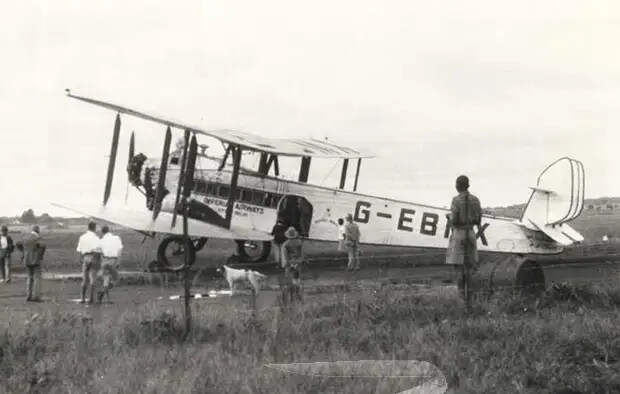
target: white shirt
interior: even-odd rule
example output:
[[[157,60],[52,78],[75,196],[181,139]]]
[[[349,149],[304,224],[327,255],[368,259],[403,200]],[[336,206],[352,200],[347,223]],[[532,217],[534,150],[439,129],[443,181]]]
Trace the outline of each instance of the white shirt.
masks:
[[[340,226],[339,227],[338,239],[340,240],[344,240],[345,238],[346,231],[345,229],[345,225],[342,225]]]
[[[80,236],[77,248],[76,249],[79,253],[83,254],[88,253],[101,253],[101,241],[95,233],[91,231],[87,231],[87,232]]]
[[[1,237],[0,235],[0,248],[3,249],[7,249],[8,247],[8,241],[6,236],[2,235]]]
[[[104,257],[116,258],[120,257],[123,247],[121,239],[119,236],[110,233],[106,233],[101,240],[101,249]]]

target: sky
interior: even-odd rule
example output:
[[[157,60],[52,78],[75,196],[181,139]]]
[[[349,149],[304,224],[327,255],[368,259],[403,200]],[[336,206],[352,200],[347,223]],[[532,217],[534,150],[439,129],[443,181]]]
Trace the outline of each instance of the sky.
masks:
[[[437,206],[446,206],[454,193],[454,179],[462,173],[470,176],[471,190],[488,207],[525,202],[539,172],[558,157],[570,156],[583,161],[586,171],[586,197],[619,196],[620,140],[620,52],[616,46],[620,31],[620,5],[612,1],[398,1],[356,0],[297,2],[280,0],[246,1],[121,1],[89,2],[68,0],[61,2],[27,0],[6,5],[0,19],[0,46],[3,50],[0,116],[2,120],[0,166],[2,173],[0,215],[16,215],[31,207],[39,214],[67,215],[49,202],[98,204],[102,198],[114,113],[66,98],[64,89],[210,128],[232,128],[271,137],[317,137],[374,152],[377,157],[363,162],[359,191]],[[123,200],[126,191],[125,160],[130,131],[136,131],[137,149],[151,157],[160,156],[164,127],[124,116],[113,198]],[[336,186],[339,167],[329,163],[314,167],[311,179],[328,186]]]

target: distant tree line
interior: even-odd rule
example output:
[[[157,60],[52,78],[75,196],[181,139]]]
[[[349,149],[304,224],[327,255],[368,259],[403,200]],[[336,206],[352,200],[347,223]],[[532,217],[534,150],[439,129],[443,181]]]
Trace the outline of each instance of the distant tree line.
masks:
[[[41,224],[53,222],[54,220],[49,214],[45,213],[37,217],[32,209],[28,209],[21,214],[20,220],[22,223],[29,224],[34,224],[41,223]]]

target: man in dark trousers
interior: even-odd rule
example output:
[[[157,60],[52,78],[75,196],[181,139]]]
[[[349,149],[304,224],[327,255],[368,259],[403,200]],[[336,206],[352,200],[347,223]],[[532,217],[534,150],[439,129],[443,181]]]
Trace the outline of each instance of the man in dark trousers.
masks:
[[[461,175],[456,180],[456,188],[459,194],[452,199],[450,215],[448,213],[448,218],[451,224],[451,231],[446,259],[447,264],[461,265],[463,267],[462,280],[467,309],[471,310],[471,291],[470,287],[472,270],[476,268],[478,260],[478,254],[474,226],[480,227],[481,221],[481,207],[479,199],[468,191],[469,185],[469,180],[467,176]]]
[[[27,272],[27,301],[40,302],[41,265],[46,246],[41,243],[40,229],[38,225],[34,225],[31,232],[24,237],[21,243],[23,250],[23,259]]]

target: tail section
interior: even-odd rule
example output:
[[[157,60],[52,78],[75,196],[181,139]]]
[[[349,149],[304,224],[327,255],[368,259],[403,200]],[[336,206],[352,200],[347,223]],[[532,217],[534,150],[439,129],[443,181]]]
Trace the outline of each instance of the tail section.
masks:
[[[555,161],[539,174],[536,186],[531,188],[532,193],[520,221],[524,226],[533,230],[541,231],[560,244],[566,246],[574,243],[583,241],[583,237],[576,231],[566,224],[580,215],[584,206],[585,175],[583,164],[579,161],[566,157]]]

